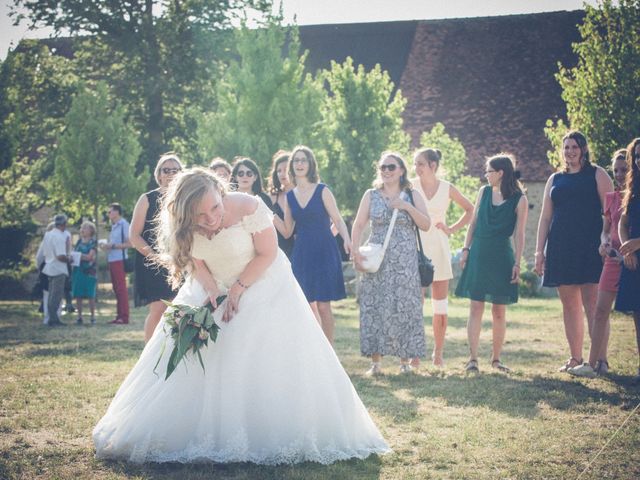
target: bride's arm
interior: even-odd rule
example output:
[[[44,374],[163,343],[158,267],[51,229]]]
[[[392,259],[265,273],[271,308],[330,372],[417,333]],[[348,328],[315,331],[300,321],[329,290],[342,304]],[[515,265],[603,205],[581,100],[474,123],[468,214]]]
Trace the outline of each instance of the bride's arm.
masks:
[[[261,277],[266,270],[273,262],[276,257],[278,248],[277,243],[277,236],[273,224],[269,224],[266,228],[252,234],[255,256],[246,266],[229,290],[227,306],[223,317],[223,321],[228,321],[234,316],[238,309],[238,305],[240,297],[244,292],[248,288]]]
[[[193,258],[194,269],[193,273],[195,278],[202,286],[207,293],[209,300],[214,308],[217,307],[216,299],[220,294],[216,281],[206,265],[201,259]]]

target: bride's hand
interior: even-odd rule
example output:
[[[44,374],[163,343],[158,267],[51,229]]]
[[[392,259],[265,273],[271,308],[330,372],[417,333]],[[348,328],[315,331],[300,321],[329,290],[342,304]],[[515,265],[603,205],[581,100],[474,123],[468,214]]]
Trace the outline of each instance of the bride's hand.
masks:
[[[243,294],[247,287],[240,283],[239,279],[232,286],[229,290],[227,298],[226,307],[222,319],[225,322],[229,322],[232,318],[238,311],[239,300],[242,294]]]

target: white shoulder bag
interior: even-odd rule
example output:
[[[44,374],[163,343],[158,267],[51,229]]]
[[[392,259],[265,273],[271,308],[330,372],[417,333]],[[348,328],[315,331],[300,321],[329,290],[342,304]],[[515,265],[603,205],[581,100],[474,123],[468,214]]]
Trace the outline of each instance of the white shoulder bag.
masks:
[[[368,273],[374,273],[378,271],[384,257],[396,220],[398,212],[398,209],[394,209],[392,215],[389,227],[386,234],[383,245],[372,243],[368,243],[360,247],[359,248],[359,252],[362,258],[361,261],[361,265],[364,271]]]

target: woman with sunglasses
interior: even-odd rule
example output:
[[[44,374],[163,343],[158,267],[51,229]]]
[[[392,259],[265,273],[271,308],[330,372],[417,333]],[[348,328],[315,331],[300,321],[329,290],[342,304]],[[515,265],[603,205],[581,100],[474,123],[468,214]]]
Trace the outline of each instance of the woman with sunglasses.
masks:
[[[364,274],[361,279],[358,297],[360,312],[360,328],[361,354],[371,358],[371,368],[366,372],[367,377],[381,375],[381,359],[385,354],[400,357],[400,373],[409,373],[412,369],[409,360],[423,358],[426,352],[426,344],[422,312],[422,297],[418,266],[418,257],[414,224],[421,230],[428,230],[431,222],[422,198],[417,192],[412,191],[404,161],[399,154],[392,152],[383,152],[378,163],[378,174],[372,189],[366,191],[360,203],[352,229],[353,245],[360,245],[361,235],[370,222],[371,234],[369,239],[372,243],[383,244],[389,228],[394,209],[398,209],[398,213],[383,260],[377,272]],[[362,258],[358,250],[354,248],[352,254],[356,270],[362,271]],[[409,196],[413,196],[413,205]]]
[[[457,296],[471,299],[467,331],[470,354],[465,370],[472,373],[478,373],[478,350],[482,319],[486,301],[492,302],[492,327],[493,340],[491,362],[491,367],[502,372],[511,371],[501,361],[500,357],[506,333],[506,305],[517,302],[520,271],[520,262],[524,248],[526,222],[528,211],[528,204],[523,188],[514,169],[516,160],[509,154],[501,153],[487,159],[485,176],[489,184],[481,188],[477,198],[472,219],[468,228],[460,261],[460,265],[463,270],[455,292]],[[514,236],[515,254],[511,242],[511,236]]]
[[[291,257],[291,261],[293,272],[318,320],[329,342],[333,344],[335,322],[331,307],[331,301],[342,299],[346,297],[340,252],[331,229],[332,221],[344,241],[344,249],[347,255],[351,250],[351,240],[345,223],[338,209],[334,196],[324,183],[319,183],[317,164],[313,151],[305,146],[299,145],[292,150],[289,162],[289,175],[295,187],[286,194],[285,215],[285,237],[290,237],[295,229],[296,237]]]
[[[230,180],[230,185],[234,187],[236,191],[261,198],[266,205],[271,209],[272,205],[270,197],[264,192],[262,180],[258,167],[254,161],[247,157],[237,157],[234,162]]]
[[[129,232],[130,242],[139,254],[135,257],[134,278],[134,303],[136,307],[148,305],[148,314],[145,320],[144,329],[145,344],[150,339],[167,307],[161,300],[172,300],[176,293],[170,286],[168,282],[168,271],[150,262],[157,251],[155,225],[155,221],[164,193],[176,174],[184,168],[176,153],[168,153],[161,156],[157,163],[154,173],[155,179],[159,187],[140,196],[133,211]]]
[[[290,152],[282,150],[280,150],[274,154],[272,161],[272,168],[270,176],[270,199],[273,205],[272,210],[274,214],[274,225],[277,232],[278,246],[290,259],[293,248],[294,237],[292,234],[289,238],[285,238],[286,228],[284,222],[284,212],[286,201],[286,195],[293,187],[288,175],[288,164]]]
[[[455,186],[439,177],[438,173],[442,156],[440,149],[424,148],[414,153],[414,168],[417,178],[412,180],[413,187],[423,198],[429,215],[432,221],[431,227],[425,232],[420,233],[422,243],[426,256],[432,260],[434,267],[434,278],[431,288],[431,302],[432,306],[434,343],[432,358],[432,362],[435,367],[444,367],[443,355],[445,336],[448,319],[448,302],[449,280],[453,278],[449,240],[450,235],[465,227],[471,220],[473,213],[473,205]],[[464,214],[454,223],[448,227],[445,216],[452,201],[464,210]],[[423,298],[426,291],[426,287],[423,291]],[[414,360],[414,366],[418,360]]]

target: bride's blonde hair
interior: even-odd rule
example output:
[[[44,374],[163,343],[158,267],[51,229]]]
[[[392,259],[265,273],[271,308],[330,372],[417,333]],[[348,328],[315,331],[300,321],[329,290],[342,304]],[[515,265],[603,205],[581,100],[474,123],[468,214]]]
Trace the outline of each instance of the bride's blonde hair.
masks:
[[[225,187],[218,179],[212,171],[199,167],[195,167],[178,174],[170,184],[164,196],[156,218],[156,227],[158,254],[154,257],[155,262],[165,267],[169,272],[169,280],[174,288],[178,288],[183,280],[185,273],[193,270],[193,263],[191,253],[193,242],[193,235],[197,225],[197,207],[207,192],[211,190],[218,191],[223,198],[226,193]]]

